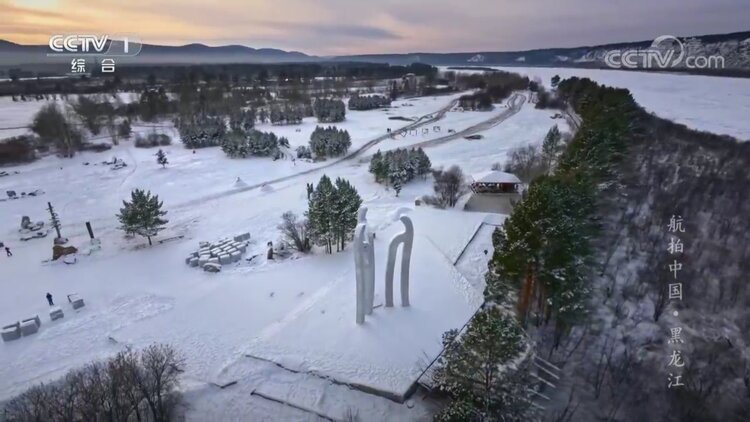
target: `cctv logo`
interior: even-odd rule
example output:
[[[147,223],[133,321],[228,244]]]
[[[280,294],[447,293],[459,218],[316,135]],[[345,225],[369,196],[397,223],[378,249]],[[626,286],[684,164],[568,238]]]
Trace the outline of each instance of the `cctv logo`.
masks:
[[[93,35],[53,35],[49,40],[49,46],[52,51],[56,53],[89,53],[87,52],[103,53],[109,39],[108,35],[99,36]]]

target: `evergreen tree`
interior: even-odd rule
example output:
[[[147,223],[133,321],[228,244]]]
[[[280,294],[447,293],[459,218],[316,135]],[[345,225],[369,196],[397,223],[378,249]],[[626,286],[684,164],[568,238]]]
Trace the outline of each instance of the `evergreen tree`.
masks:
[[[338,177],[335,183],[336,191],[336,202],[334,210],[334,226],[337,230],[338,243],[340,246],[340,250],[344,250],[346,242],[353,233],[357,223],[357,214],[362,202],[362,200],[355,188],[346,180]]]
[[[399,161],[395,159],[390,161],[389,168],[388,179],[390,184],[396,193],[396,196],[398,196],[404,184],[407,180],[407,172],[406,168],[400,165]]]
[[[522,362],[526,362],[522,355],[527,348],[525,334],[513,317],[497,306],[489,306],[477,312],[463,332],[452,330],[443,336],[444,351],[438,362],[438,367],[435,377],[438,387],[453,398],[453,402],[435,418],[441,421],[462,421],[467,420],[490,421],[527,421],[533,419],[529,388],[530,384],[527,368],[523,364],[517,367],[513,363],[520,358]]]
[[[347,130],[340,130],[332,126],[326,128],[319,126],[312,132],[310,139],[310,150],[318,157],[324,157],[328,156],[333,157],[342,155],[346,153],[351,145],[351,139]]]
[[[430,173],[431,169],[431,162],[429,158],[426,154],[421,147],[416,150],[417,160],[416,173],[421,176],[425,177],[426,175]]]
[[[548,131],[542,145],[542,152],[545,162],[545,166],[547,169],[551,169],[555,159],[561,148],[561,142],[562,136],[556,124]]]
[[[310,238],[317,244],[325,247],[326,253],[332,253],[334,243],[338,251],[345,249],[346,241],[350,238],[357,223],[357,213],[362,201],[356,190],[347,180],[338,178],[334,185],[328,177],[324,175],[309,196],[308,205],[308,210],[305,215],[309,223]]]
[[[129,120],[125,118],[120,124],[117,129],[117,132],[120,137],[127,139],[131,137],[132,131],[131,125]]]
[[[335,228],[333,224],[333,212],[335,204],[335,189],[329,177],[325,175],[323,175],[309,199],[308,209],[306,216],[310,225],[310,236],[314,242],[320,246],[324,246],[327,253],[332,253],[332,246],[335,240],[334,232]]]
[[[156,154],[158,164],[162,165],[163,169],[168,163],[168,160],[165,153],[164,154],[163,150],[159,149]]]
[[[152,245],[151,237],[157,236],[160,231],[164,229],[168,220],[161,218],[168,213],[162,210],[162,202],[160,202],[157,195],[151,195],[150,191],[135,189],[131,194],[131,202],[123,201],[123,205],[117,217],[121,225],[121,229],[127,234],[137,234],[148,238],[149,245]]]
[[[383,155],[379,149],[372,157],[369,168],[369,172],[373,174],[377,183],[382,182],[386,176],[388,165]]]
[[[554,88],[556,88],[559,83],[561,78],[560,77],[559,75],[554,75],[551,79],[551,86]]]

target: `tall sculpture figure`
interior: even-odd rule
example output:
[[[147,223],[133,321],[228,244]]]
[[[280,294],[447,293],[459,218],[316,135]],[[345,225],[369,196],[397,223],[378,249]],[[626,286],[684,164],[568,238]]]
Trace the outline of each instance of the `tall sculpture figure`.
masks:
[[[396,256],[399,245],[403,245],[402,251],[401,270],[401,302],[402,306],[409,306],[409,280],[410,260],[413,243],[414,231],[411,219],[407,216],[401,216],[400,219],[405,227],[405,231],[394,236],[389,244],[385,284],[385,307],[393,307],[393,279]]]
[[[358,218],[358,223],[355,229],[354,238],[354,251],[357,301],[356,306],[356,322],[360,324],[364,323],[365,315],[369,315],[372,313],[374,301],[374,278],[375,270],[374,247],[374,235],[371,233],[368,234],[366,216],[367,210],[366,206],[359,209]]]

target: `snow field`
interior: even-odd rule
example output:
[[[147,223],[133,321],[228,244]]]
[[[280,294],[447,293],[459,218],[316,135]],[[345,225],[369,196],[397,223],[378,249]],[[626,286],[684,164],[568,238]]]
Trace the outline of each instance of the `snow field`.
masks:
[[[113,354],[127,346],[144,346],[155,341],[172,343],[186,358],[186,396],[197,405],[188,417],[195,421],[215,408],[267,417],[268,403],[247,399],[243,408],[237,393],[206,391],[208,383],[228,378],[227,371],[250,360],[245,354],[251,352],[281,360],[282,364],[380,388],[401,391],[427,357],[437,351],[442,331],[462,325],[481,300],[481,294],[453,264],[485,215],[415,208],[413,199],[432,192],[430,180],[416,180],[406,185],[399,196],[373,181],[366,163],[352,160],[260,188],[235,191],[237,176],[250,186],[278,177],[295,174],[319,164],[272,160],[267,158],[229,159],[217,148],[188,151],[176,142],[164,148],[171,163],[164,170],[155,162],[154,149],[136,149],[127,141],[105,153],[83,153],[70,160],[47,157],[28,165],[9,168],[22,173],[0,179],[0,191],[44,189],[44,196],[0,202],[0,238],[14,250],[13,258],[0,257],[0,270],[4,284],[0,302],[0,321],[7,323],[39,313],[43,322],[38,334],[0,346],[0,399],[8,398],[35,383],[55,379],[72,368]],[[344,177],[355,185],[369,210],[368,219],[382,248],[402,224],[394,222],[394,211],[401,209],[413,214],[418,237],[412,264],[412,308],[400,308],[396,286],[396,308],[378,310],[365,326],[355,326],[353,265],[350,244],[345,252],[328,255],[319,252],[282,262],[265,261],[265,242],[278,240],[277,224],[283,212],[290,210],[302,215],[308,204],[303,183],[316,183],[324,172],[331,178]],[[534,110],[528,104],[515,117],[485,132],[481,141],[457,140],[425,150],[436,165],[461,165],[468,174],[489,169],[511,146],[540,141],[553,122],[551,112]],[[182,235],[180,239],[144,248],[145,239],[123,239],[114,216],[136,186],[158,194],[168,212],[168,229],[155,240]],[[76,265],[51,262],[51,237],[19,243],[17,230],[23,214],[34,220],[47,220],[46,201],[53,203],[63,223],[62,231],[72,244],[84,248],[88,241],[84,221],[90,221],[103,249],[89,256],[80,256]],[[211,241],[250,231],[251,241],[245,258],[260,254],[251,264],[244,260],[224,266],[220,274],[208,274],[185,265],[183,259],[197,248],[199,241]],[[309,395],[294,392],[306,388],[340,404],[322,410],[334,416],[345,410],[343,388],[330,383],[322,387],[301,374],[285,385],[266,379],[269,370],[253,364],[238,385],[249,388],[250,378],[274,393],[307,403]],[[385,132],[383,111],[351,112],[353,148]],[[395,403],[359,392],[356,408],[391,412]],[[45,295],[49,291],[66,313],[63,319],[50,323]],[[432,113],[450,103],[451,97],[422,98],[424,114]],[[86,302],[86,307],[74,312],[64,297],[77,292]],[[129,165],[117,171],[99,163],[116,155]],[[306,125],[295,142],[306,142],[315,124]],[[268,127],[282,137],[284,130],[295,132],[295,127]],[[359,356],[371,346],[383,354]],[[375,283],[382,290],[383,279],[381,266]],[[385,254],[378,251],[378,266],[384,265]],[[478,278],[486,266],[469,274]],[[470,121],[455,123],[457,131]]]

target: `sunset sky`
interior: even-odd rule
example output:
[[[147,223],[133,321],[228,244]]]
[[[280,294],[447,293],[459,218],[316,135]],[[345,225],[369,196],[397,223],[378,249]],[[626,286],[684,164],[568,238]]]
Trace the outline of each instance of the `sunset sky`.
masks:
[[[241,0],[0,0],[0,39],[26,44],[45,44],[53,33],[136,34],[146,43],[176,45],[198,42],[210,45],[239,44],[255,47],[273,47],[319,55],[370,53],[486,51],[504,51],[551,47],[568,47],[650,39],[660,35],[695,35],[750,30],[750,0]]]

